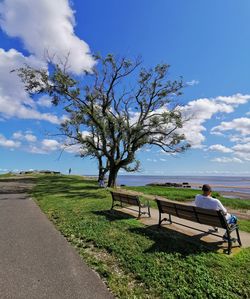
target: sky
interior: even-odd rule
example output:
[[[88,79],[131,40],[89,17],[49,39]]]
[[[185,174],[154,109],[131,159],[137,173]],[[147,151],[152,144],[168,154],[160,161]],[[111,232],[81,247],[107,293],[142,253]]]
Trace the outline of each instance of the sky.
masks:
[[[144,148],[136,156],[141,162],[141,169],[137,174],[145,175],[250,176],[250,0],[237,1],[233,0],[174,0],[129,0],[125,1],[109,0],[39,0],[0,0],[0,173],[33,169],[41,170],[45,169],[56,170],[66,174],[70,167],[73,174],[95,175],[98,171],[95,160],[78,158],[75,148],[64,150],[57,137],[59,125],[65,118],[63,111],[51,105],[50,99],[43,95],[35,99],[30,98],[16,74],[10,71],[26,64],[36,67],[46,67],[45,53],[56,53],[55,59],[61,59],[70,52],[71,73],[81,77],[84,70],[90,71],[95,64],[92,54],[99,53],[105,55],[110,53],[131,58],[141,56],[145,67],[151,67],[159,63],[170,63],[169,79],[178,79],[181,75],[186,85],[180,100],[185,115],[192,116],[183,129],[187,139],[192,146],[187,152],[176,155],[163,154],[158,148]]]

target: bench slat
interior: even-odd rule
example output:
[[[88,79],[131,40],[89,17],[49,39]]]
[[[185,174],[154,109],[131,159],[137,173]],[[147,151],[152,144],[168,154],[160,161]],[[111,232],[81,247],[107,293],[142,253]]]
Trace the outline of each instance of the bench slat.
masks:
[[[220,227],[226,229],[228,236],[228,254],[232,253],[231,252],[232,242],[231,235],[230,237],[231,232],[235,230],[237,235],[237,240],[240,247],[242,244],[240,238],[238,225],[236,224],[232,227],[229,226],[225,217],[225,216],[221,210],[218,211],[216,210],[205,209],[193,206],[189,206],[156,199],[159,211],[159,221],[158,226],[160,226],[163,221],[168,221],[172,223],[171,215],[181,218],[204,224],[215,227]],[[165,213],[170,214],[168,218],[162,218],[160,213]],[[181,224],[185,226],[187,225]]]
[[[184,219],[196,222],[198,222],[197,219],[196,215],[192,212],[179,211],[178,216],[180,218],[184,218]]]
[[[112,192],[113,199],[119,201],[123,201],[121,202],[126,203],[131,205],[135,205],[139,206],[140,204],[138,197],[134,195],[131,195],[122,193],[118,193]]]
[[[194,206],[190,206],[174,203],[156,199],[158,206],[159,210],[161,213],[165,213],[181,218],[195,222],[199,223],[218,227],[227,228],[226,218],[222,215],[221,211],[217,211],[208,209],[199,208]]]
[[[211,225],[212,226],[226,228],[227,225],[225,225],[224,221],[220,221],[223,220],[218,216],[220,215],[214,216],[212,215],[198,214],[199,220],[201,224]]]
[[[150,212],[150,208],[149,203],[146,205],[142,205],[138,196],[136,195],[129,194],[118,192],[116,192],[110,191],[112,196],[112,201],[113,199],[111,210],[112,208],[117,205],[113,202],[117,201],[121,203],[121,207],[123,203],[124,204],[130,206],[137,206],[139,209],[138,213],[139,213],[138,217],[139,219],[142,214],[146,214],[150,217],[151,217]],[[145,207],[148,211],[147,212],[140,210]],[[127,208],[129,209],[128,206]]]

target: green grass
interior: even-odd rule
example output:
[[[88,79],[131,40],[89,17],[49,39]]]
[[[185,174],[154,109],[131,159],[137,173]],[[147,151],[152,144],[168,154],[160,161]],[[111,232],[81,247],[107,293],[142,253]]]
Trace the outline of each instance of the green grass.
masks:
[[[136,187],[123,187],[129,190],[132,190],[136,191],[151,195],[158,196],[166,197],[171,200],[180,201],[189,201],[194,200],[195,195],[197,195],[197,190],[188,189],[172,188],[157,186],[140,186]]]
[[[12,173],[6,173],[4,174],[0,174],[0,179],[4,179],[9,177],[16,176]]]
[[[196,195],[202,191],[193,189],[174,188],[170,188],[158,186],[141,186],[137,187],[126,187],[126,189],[141,192],[145,194],[156,196],[160,196],[165,197],[171,200],[179,201],[184,202],[188,202],[193,201]],[[235,209],[245,209],[250,210],[250,200],[245,200],[234,198],[236,199],[222,197],[218,192],[214,192],[213,191],[212,196],[217,198],[227,207]]]
[[[217,253],[207,249],[202,242],[196,243],[190,242],[190,238],[179,233],[164,229],[158,230],[155,226],[146,227],[130,215],[115,211],[110,212],[111,198],[108,190],[98,189],[94,181],[88,181],[78,177],[62,176],[41,176],[32,192],[33,196],[41,208],[55,224],[65,237],[78,249],[80,254],[89,265],[99,272],[117,298],[178,298],[182,299],[193,298],[250,298],[250,249],[243,249],[238,253],[231,256]]]
[[[245,231],[250,233],[250,220],[240,219],[239,220],[239,224],[240,230]]]

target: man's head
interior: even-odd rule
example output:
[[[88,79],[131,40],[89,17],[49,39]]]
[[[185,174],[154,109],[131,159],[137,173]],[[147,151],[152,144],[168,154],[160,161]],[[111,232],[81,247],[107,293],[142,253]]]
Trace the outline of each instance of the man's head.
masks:
[[[207,184],[204,184],[202,187],[203,195],[207,196],[210,195],[212,190],[211,191],[211,186]]]

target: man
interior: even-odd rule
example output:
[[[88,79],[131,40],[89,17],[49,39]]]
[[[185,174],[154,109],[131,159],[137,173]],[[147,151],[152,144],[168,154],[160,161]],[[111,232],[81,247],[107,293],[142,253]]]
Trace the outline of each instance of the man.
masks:
[[[229,213],[228,213],[226,209],[218,199],[212,197],[211,194],[212,191],[210,185],[206,184],[204,184],[202,188],[203,194],[201,195],[196,195],[195,200],[195,202],[194,202],[197,207],[208,209],[217,210],[222,210],[228,223],[230,224],[234,224],[238,221],[237,220],[236,216],[232,215]],[[222,237],[225,239],[227,239],[227,234],[226,234]],[[218,228],[214,228],[216,232],[217,230],[218,232]]]

